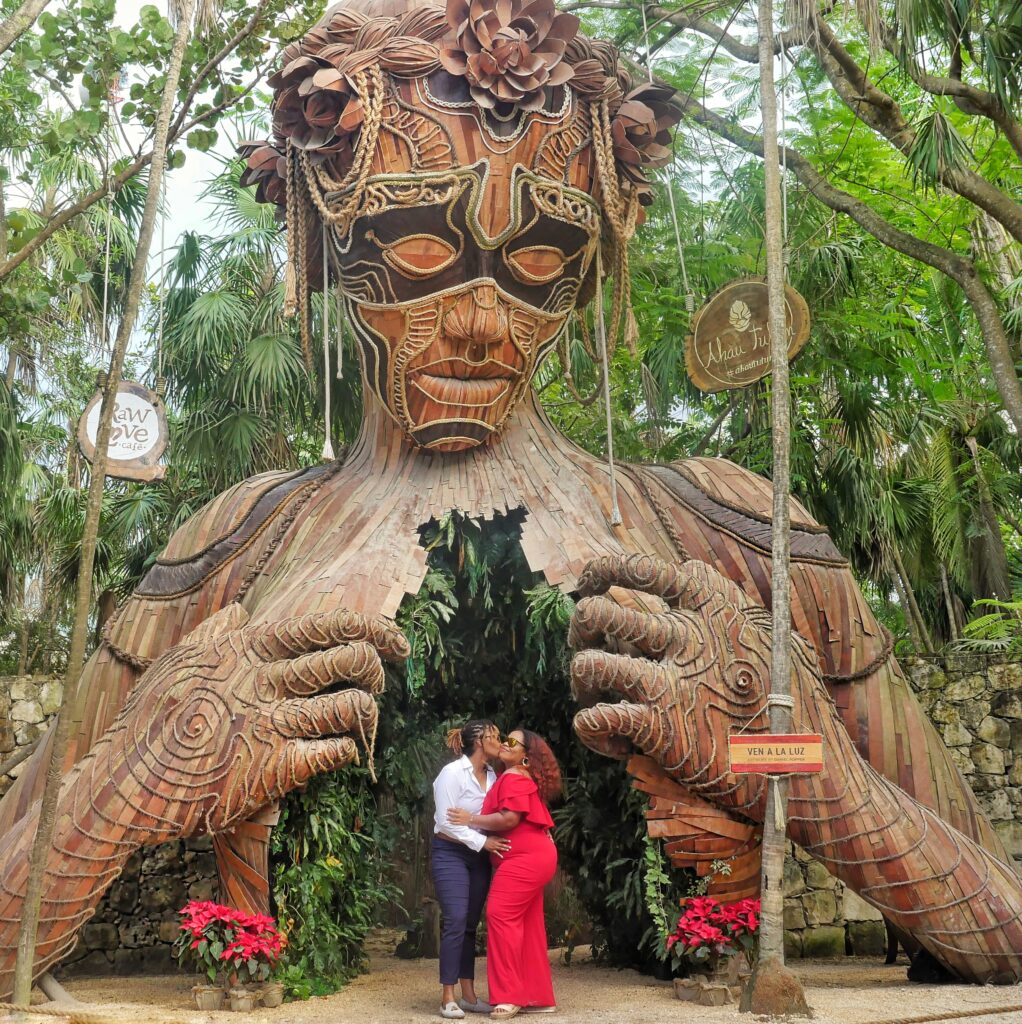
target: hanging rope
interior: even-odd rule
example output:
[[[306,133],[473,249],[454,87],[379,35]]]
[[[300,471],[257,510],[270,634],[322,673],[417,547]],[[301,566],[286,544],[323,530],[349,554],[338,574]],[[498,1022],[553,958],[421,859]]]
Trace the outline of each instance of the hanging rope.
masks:
[[[163,371],[165,314],[166,274],[167,255],[165,236],[165,232],[167,216],[166,193],[166,184],[168,175],[164,173],[161,177],[161,199],[160,244],[161,260],[159,294],[158,316],[157,353],[157,375],[155,385],[155,392],[162,398],[166,391],[166,382]]]
[[[328,225],[324,222],[322,226],[322,269],[323,279],[322,312],[323,372],[324,394],[324,443],[321,456],[323,461],[331,462],[335,460],[335,456],[331,438],[331,383],[329,371],[329,310],[330,304],[329,281],[329,254]]]
[[[607,431],[607,458],[611,491],[611,512],[610,525],[615,526],[622,525],[622,520],[618,500],[613,447],[613,435],[611,401],[609,378],[609,359],[606,328],[604,319],[602,245],[598,240],[597,244],[596,263],[597,282],[595,314],[596,328],[603,364],[603,384]]]
[[[683,282],[685,307],[689,314],[693,313],[695,308],[695,297],[690,286],[684,252],[680,236],[680,231],[675,199],[673,189],[668,182],[667,192],[673,229]],[[644,57],[648,80],[651,85],[654,81],[650,36],[647,15],[646,6],[644,2],[640,7],[643,27],[645,52]]]

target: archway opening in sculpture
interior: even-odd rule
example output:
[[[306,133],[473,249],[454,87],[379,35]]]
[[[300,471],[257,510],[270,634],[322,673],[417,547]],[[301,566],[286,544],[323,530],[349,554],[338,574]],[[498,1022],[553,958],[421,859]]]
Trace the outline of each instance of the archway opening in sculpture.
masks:
[[[429,902],[428,854],[432,828],[432,778],[450,756],[443,743],[446,730],[473,717],[491,718],[506,732],[522,724],[546,736],[561,762],[566,796],[554,810],[561,871],[548,900],[548,929],[552,943],[592,936],[610,961],[657,971],[656,934],[645,891],[651,863],[659,862],[660,848],[646,836],[644,800],[622,765],[586,749],[573,734],[572,719],[578,708],[569,689],[567,623],[574,605],[571,597],[530,569],[520,543],[524,511],[478,521],[456,513],[420,527],[421,540],[428,553],[428,571],[419,593],[404,600],[398,619],[413,643],[413,655],[402,669],[388,672],[387,689],[381,698],[373,785],[365,768],[316,779],[304,792],[290,795],[275,834],[273,880],[277,912],[292,930],[292,961],[304,963],[311,991],[330,986],[331,975],[357,966],[361,943],[371,921],[365,915],[410,932],[400,952],[429,954],[436,910]],[[691,876],[672,870],[663,862],[672,882],[663,887],[663,906],[675,905]],[[323,855],[331,828],[341,848]]]

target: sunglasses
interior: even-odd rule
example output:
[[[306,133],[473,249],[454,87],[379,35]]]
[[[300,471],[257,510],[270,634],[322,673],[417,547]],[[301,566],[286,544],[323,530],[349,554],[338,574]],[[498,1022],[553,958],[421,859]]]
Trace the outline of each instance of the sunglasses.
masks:
[[[501,737],[501,742],[512,749],[525,745],[522,742],[511,736],[507,736],[505,737]]]

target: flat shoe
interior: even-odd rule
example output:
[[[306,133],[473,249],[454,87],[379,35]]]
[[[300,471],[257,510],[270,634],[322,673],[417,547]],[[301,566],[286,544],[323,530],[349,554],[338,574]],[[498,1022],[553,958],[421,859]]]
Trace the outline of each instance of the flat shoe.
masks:
[[[442,1005],[440,1012],[440,1016],[445,1019],[463,1019],[466,1013],[454,1002],[452,1001]]]
[[[490,1019],[495,1020],[507,1020],[517,1015],[522,1010],[520,1006],[512,1004],[500,1004],[495,1006],[490,1015]]]
[[[466,1012],[484,1014],[488,1014],[492,1012],[493,1006],[482,999],[478,999],[474,1002],[470,1002],[462,997],[458,1002],[459,1007]]]

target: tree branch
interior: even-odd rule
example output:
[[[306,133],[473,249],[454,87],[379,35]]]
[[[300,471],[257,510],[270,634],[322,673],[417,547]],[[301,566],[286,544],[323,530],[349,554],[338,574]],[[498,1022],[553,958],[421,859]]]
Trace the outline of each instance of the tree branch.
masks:
[[[882,135],[900,152],[907,157],[915,143],[916,133],[893,98],[878,88],[837,38],[823,17],[814,16],[815,31],[807,39],[806,45],[814,53],[831,84],[841,99],[863,124]],[[1018,242],[1022,242],[1022,207],[975,171],[962,168],[944,168],[937,173],[941,184],[998,220]]]
[[[91,191],[71,205],[54,214],[40,230],[13,255],[0,265],[0,282],[43,246],[57,231],[111,193],[116,194],[137,174],[151,162],[153,154],[151,150],[136,159],[115,176]],[[251,92],[262,78],[261,69],[255,79],[241,92],[218,104],[179,127],[170,135],[169,144],[173,144],[183,135],[193,128],[228,109]]]
[[[50,0],[25,0],[21,7],[2,23],[0,23],[0,54],[5,52],[30,28],[47,5]]]
[[[974,263],[956,253],[897,228],[866,203],[833,185],[804,156],[788,147],[783,147],[787,166],[813,195],[831,209],[848,216],[884,245],[938,270],[958,283],[970,304],[978,322],[995,383],[1005,408],[1018,433],[1022,436],[1022,387],[1016,374],[1009,344],[996,301],[984,284]],[[692,119],[739,148],[763,159],[762,139],[707,108],[693,98],[686,98],[684,110]]]

